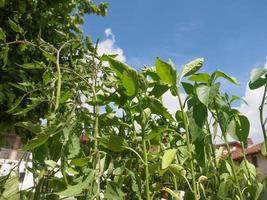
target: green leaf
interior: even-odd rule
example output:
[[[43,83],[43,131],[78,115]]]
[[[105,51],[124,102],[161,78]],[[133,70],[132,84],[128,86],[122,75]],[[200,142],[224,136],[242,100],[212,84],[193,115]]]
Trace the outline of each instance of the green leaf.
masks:
[[[116,73],[118,77],[122,78],[123,74],[124,71],[128,71],[129,69],[133,69],[130,66],[122,62],[117,60],[110,56],[104,55],[102,56],[102,60],[108,61],[111,68],[112,69],[113,69],[115,73]]]
[[[181,82],[182,85],[184,89],[188,96],[189,95],[193,95],[194,91],[194,86],[192,84],[185,82]]]
[[[204,58],[198,58],[194,60],[185,65],[182,70],[181,77],[182,79],[182,77],[186,77],[193,74],[197,71],[202,67],[204,62]]]
[[[32,110],[41,104],[44,100],[40,98],[36,98],[38,99],[34,99],[32,102],[32,104],[28,104],[27,107],[13,114],[16,115],[22,115]]]
[[[105,196],[105,199],[123,200],[125,196],[125,195],[120,188],[119,185],[118,185],[114,182],[108,182],[107,184],[107,188],[106,188],[104,196]]]
[[[250,81],[249,84],[249,88],[253,90],[256,89],[257,89],[266,84],[267,82],[267,78],[266,77],[264,78],[261,77],[259,78],[253,82]]]
[[[121,152],[125,150],[126,144],[126,143],[122,137],[115,135],[111,135],[103,137],[100,140],[100,145],[112,151],[117,152]]]
[[[12,104],[10,109],[5,112],[10,113],[12,113],[20,104],[25,97],[27,95],[22,95],[24,96],[21,96],[15,100],[16,101]]]
[[[41,132],[41,128],[40,124],[34,124],[30,121],[26,121],[28,122],[19,122],[15,123],[15,126],[21,127],[26,129],[35,134],[39,134]]]
[[[241,142],[246,142],[248,137],[250,128],[250,124],[248,118],[246,116],[242,115],[238,115],[235,117],[233,117],[227,127],[227,133],[231,135],[231,137],[240,141]]]
[[[218,79],[220,77],[225,79],[234,84],[239,84],[239,83],[237,79],[228,75],[221,71],[217,70],[212,74],[216,74],[215,75]]]
[[[21,67],[25,69],[38,69],[42,68],[41,64],[36,62],[32,63],[26,63],[22,65],[18,65]]]
[[[210,79],[210,75],[206,73],[197,73],[199,74],[194,74],[187,80],[198,82],[204,82],[208,83]]]
[[[168,167],[171,172],[176,175],[179,176],[185,177],[186,175],[186,171],[181,165],[177,164],[170,164],[169,167]]]
[[[153,88],[151,92],[150,91],[150,95],[152,95],[156,97],[157,98],[161,97],[169,88],[169,87],[168,85],[156,84]]]
[[[250,123],[247,117],[243,115],[239,115],[238,118],[239,116],[239,122],[237,128],[238,128],[237,133],[237,135],[239,139],[239,141],[244,142],[246,142],[249,134],[250,128]]]
[[[70,162],[71,165],[75,165],[76,166],[82,167],[86,165],[90,162],[91,158],[90,156],[82,158],[74,159]]]
[[[26,151],[34,149],[40,146],[46,142],[48,140],[49,136],[49,135],[43,133],[41,134],[40,134],[36,137],[28,142],[24,147],[23,149]]]
[[[244,169],[244,172],[247,178],[251,177],[254,181],[256,177],[256,170],[255,166],[246,160],[243,160],[240,165],[241,168]]]
[[[125,71],[127,70],[125,70],[122,75],[121,81],[122,79],[122,84],[126,91],[125,94],[128,96],[134,96],[136,94],[138,87],[137,77],[137,73],[135,71],[131,70]]]
[[[165,151],[163,156],[162,159],[162,169],[166,169],[172,162],[174,159],[176,155],[177,149],[169,149]]]
[[[55,56],[54,55],[47,52],[42,51],[43,54],[47,59],[48,60],[54,63],[55,65],[57,62],[57,60]]]
[[[92,171],[91,169],[88,176],[80,177],[77,179],[75,181],[76,184],[74,185],[68,185],[66,189],[60,192],[56,193],[57,194],[61,196],[70,197],[76,196],[77,195],[83,192],[83,190],[89,187],[90,187],[90,183],[91,183],[94,177],[93,169]]]
[[[0,40],[5,41],[6,37],[6,35],[2,28],[0,26]]]
[[[6,182],[2,186],[4,187],[4,191],[2,193],[0,197],[0,200],[12,199],[13,200],[19,200],[19,195],[18,191],[19,193],[18,187],[19,189],[19,182],[18,177],[14,176],[12,176],[8,178]]]
[[[146,137],[145,139],[147,140],[151,140],[155,138],[156,137],[160,136],[162,133],[168,131],[166,130],[171,130],[167,128],[169,127],[158,127],[153,129],[152,129],[150,133],[149,131],[149,133]]]
[[[264,75],[266,74],[267,70],[267,69],[263,68],[254,68],[256,69],[252,69],[250,77],[250,82],[253,83],[263,76]]]
[[[172,116],[162,104],[158,99],[153,98],[149,98],[148,101],[148,107],[151,109],[152,113],[164,116],[165,118],[171,120],[169,121],[173,121],[174,120]]]
[[[12,20],[10,19],[9,18],[8,23],[10,28],[14,31],[20,33],[22,33],[22,28]]]
[[[219,85],[217,84],[215,85],[209,86],[205,85],[201,85],[197,86],[196,91],[198,98],[202,103],[208,107],[210,103],[214,101],[214,99],[218,93],[219,89]]]
[[[155,63],[156,71],[162,82],[165,83],[169,84],[173,86],[177,85],[176,84],[176,71],[170,64],[165,62],[161,60],[157,57]]]

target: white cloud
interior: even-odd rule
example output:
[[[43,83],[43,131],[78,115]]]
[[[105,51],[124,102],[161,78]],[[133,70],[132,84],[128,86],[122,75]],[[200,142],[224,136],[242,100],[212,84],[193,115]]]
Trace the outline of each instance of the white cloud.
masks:
[[[97,50],[100,55],[107,54],[118,54],[117,59],[121,61],[126,61],[126,58],[124,54],[123,49],[122,49],[115,44],[116,43],[115,36],[110,28],[108,28],[104,30],[106,38],[103,41],[99,42],[98,46],[98,50]]]
[[[242,103],[240,106],[240,111],[247,116],[250,122],[250,133],[249,137],[251,137],[255,143],[263,142],[263,136],[261,128],[260,120],[259,115],[259,107],[261,103],[262,98],[264,89],[263,87],[255,90],[250,90],[247,84],[244,99],[247,103],[248,104]],[[267,60],[266,62],[264,66],[266,68],[267,68]],[[266,117],[266,111],[265,110],[264,117]],[[267,59],[267,57],[266,56],[266,61]]]
[[[263,88],[261,88],[254,90],[250,90],[248,86],[246,88],[245,96],[243,97],[247,104],[243,103],[240,106],[240,110],[243,114],[247,116],[250,122],[250,133],[249,137],[251,137],[255,143],[261,142],[263,141],[263,137],[260,122],[259,113],[259,109],[258,109],[261,102],[262,97],[263,93]]]
[[[163,104],[174,117],[175,115],[175,114],[178,109],[180,110],[180,108],[177,96],[173,96],[169,90],[163,95],[163,100],[162,98]],[[180,93],[182,99],[182,103],[185,100],[186,96],[184,93]]]

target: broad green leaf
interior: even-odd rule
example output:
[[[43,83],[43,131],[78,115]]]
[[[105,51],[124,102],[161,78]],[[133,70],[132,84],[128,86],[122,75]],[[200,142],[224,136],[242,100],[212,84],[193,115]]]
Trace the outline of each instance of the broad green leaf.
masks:
[[[199,113],[193,113],[196,112],[192,106],[187,112],[189,123],[189,127],[190,133],[192,140],[193,141],[194,141],[201,136],[203,136],[203,132],[202,127],[204,123],[206,115],[205,117],[204,115],[202,120],[201,117],[201,114]],[[201,120],[202,121],[197,122],[196,119],[201,119]],[[205,113],[203,114],[205,115]]]
[[[256,170],[255,166],[246,160],[243,160],[240,165],[240,167],[244,169],[244,173],[245,173],[247,177],[251,177],[254,181],[256,177]]]
[[[88,157],[73,159],[70,163],[71,165],[75,165],[76,166],[82,167],[88,164],[91,159],[91,158],[89,155]]]
[[[252,69],[250,77],[250,82],[253,83],[263,76],[264,75],[266,74],[267,70],[267,69],[263,68],[254,68],[256,69]]]
[[[150,95],[152,95],[156,97],[157,98],[161,97],[169,88],[169,86],[167,85],[156,84],[153,88],[151,92],[150,91]]]
[[[176,84],[176,71],[170,64],[165,62],[161,60],[157,57],[155,63],[156,71],[162,82],[165,83],[169,84],[173,86],[177,85]]]
[[[181,165],[177,164],[170,164],[169,167],[168,167],[171,172],[176,175],[179,176],[185,177],[186,175],[186,171]]]
[[[236,129],[236,123],[235,119],[232,119],[227,125],[227,129],[226,130],[227,132],[233,139],[238,140],[239,140],[237,136],[236,131],[237,127]]]
[[[61,196],[68,197],[72,197],[77,195],[83,192],[83,190],[90,187],[90,183],[93,181],[94,175],[93,170],[91,170],[88,176],[80,177],[77,179],[75,181],[76,184],[74,185],[68,185],[66,189],[60,192],[56,193],[57,194]]]
[[[166,130],[171,130],[167,128],[169,127],[158,127],[153,129],[152,129],[150,133],[149,131],[149,133],[146,137],[145,139],[147,140],[151,140],[155,138],[156,137],[160,136],[161,134],[162,133],[168,131]]]
[[[112,182],[108,182],[107,184],[107,188],[106,188],[104,196],[105,196],[105,199],[123,200],[125,196],[125,195],[120,188],[120,186],[116,184],[118,183]]]
[[[34,149],[40,146],[46,142],[48,140],[49,136],[49,135],[43,133],[41,134],[40,134],[36,137],[28,142],[24,147],[25,152],[26,151]]]
[[[46,85],[52,82],[53,80],[53,74],[50,70],[46,70],[43,74],[42,79],[43,77],[43,84]]]
[[[247,117],[243,115],[239,115],[238,118],[239,116],[239,122],[237,128],[238,128],[237,133],[237,135],[239,139],[239,141],[244,142],[246,142],[249,134],[250,128],[250,123]]]
[[[163,156],[162,159],[162,169],[166,169],[173,161],[176,155],[177,149],[169,149],[165,151]]]
[[[234,84],[239,84],[238,80],[235,78],[228,75],[221,71],[217,70],[214,72],[214,74],[217,78],[221,78],[220,77],[225,79]]]
[[[18,122],[14,125],[16,126],[24,128],[35,134],[39,134],[41,132],[41,128],[40,124],[34,124],[30,121],[26,122]]]
[[[21,67],[25,69],[38,69],[42,68],[41,64],[36,62],[32,63],[26,63],[22,65],[18,65]]]
[[[194,74],[191,76],[190,77],[188,80],[198,82],[204,82],[208,83],[210,79],[210,75],[206,73],[197,73],[199,74]]]
[[[50,166],[51,168],[55,168],[57,165],[57,163],[53,160],[46,160],[44,161],[46,165]]]
[[[249,84],[249,88],[253,90],[254,89],[258,89],[259,88],[267,83],[267,78],[266,77],[264,78],[261,77],[259,78],[253,82],[250,81]]]
[[[194,60],[185,65],[182,70],[181,77],[182,79],[182,77],[186,77],[193,74],[201,68],[204,62],[204,59],[202,58],[198,58]]]
[[[237,115],[237,116],[232,118],[230,122],[227,126],[227,133],[229,134],[235,139],[245,143],[247,140],[248,134],[249,136],[250,125],[249,121],[247,117],[243,115]]]
[[[47,59],[48,60],[54,63],[55,65],[57,62],[57,60],[55,56],[54,55],[44,51],[42,51],[43,54]]]
[[[172,121],[174,120],[172,116],[168,111],[162,104],[163,103],[158,100],[159,99],[153,98],[149,98],[148,100],[148,104],[147,106],[151,109],[152,113],[164,116],[165,118],[170,120]]]
[[[8,23],[10,28],[14,31],[20,33],[22,33],[22,28],[12,20],[10,19],[9,18]]]
[[[5,41],[6,37],[6,35],[2,28],[0,26],[0,40]]]
[[[214,101],[214,99],[218,93],[219,89],[219,85],[217,84],[215,85],[209,86],[205,85],[201,85],[197,86],[196,91],[198,98],[202,103],[208,107],[210,103]]]
[[[6,200],[8,199],[17,200],[21,199],[19,197],[19,192],[18,194],[19,190],[18,191],[19,187],[19,182],[18,177],[14,176],[10,176],[4,184],[3,187],[4,187],[4,191],[2,193],[0,197],[0,200]]]
[[[224,199],[228,196],[229,189],[228,184],[226,181],[224,181],[220,183],[217,195],[219,198]]]
[[[138,89],[137,74],[135,71],[131,70],[125,70],[122,75],[121,82],[122,80],[122,84],[126,91],[127,92],[125,92],[127,96],[134,96],[136,93]]]
[[[115,73],[116,73],[118,77],[122,78],[123,74],[124,71],[128,71],[129,69],[133,69],[130,66],[124,63],[113,58],[114,57],[104,55],[102,59],[106,58],[104,59],[107,61],[108,61],[111,68],[112,69],[113,69]]]
[[[184,90],[185,91],[187,95],[193,95],[194,91],[194,86],[192,84],[185,82],[181,82],[182,86],[183,86]]]
[[[112,151],[117,152],[121,152],[125,150],[126,144],[123,138],[119,136],[115,135],[111,135],[103,137],[100,140],[100,145]]]

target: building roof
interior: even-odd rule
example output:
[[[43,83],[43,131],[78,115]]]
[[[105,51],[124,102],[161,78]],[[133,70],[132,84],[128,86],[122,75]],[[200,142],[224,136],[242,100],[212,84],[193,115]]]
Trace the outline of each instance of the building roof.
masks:
[[[259,153],[261,152],[261,144],[256,144],[251,146],[249,146],[246,150],[245,148],[245,152],[246,156]],[[238,148],[231,153],[233,159],[236,160],[237,160],[243,157],[242,150],[242,148]]]

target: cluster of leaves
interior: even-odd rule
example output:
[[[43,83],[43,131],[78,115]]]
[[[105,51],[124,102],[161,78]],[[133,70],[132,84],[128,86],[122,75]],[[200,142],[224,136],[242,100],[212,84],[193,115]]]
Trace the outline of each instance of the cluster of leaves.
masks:
[[[255,167],[244,158],[240,166],[236,166],[230,155],[227,136],[230,135],[238,140],[245,147],[249,131],[249,120],[237,110],[231,107],[232,102],[239,99],[235,96],[221,95],[219,78],[225,79],[234,84],[238,84],[237,80],[218,70],[210,74],[198,72],[205,61],[201,58],[192,61],[184,66],[179,74],[172,64],[156,58],[154,67],[146,67],[138,72],[126,64],[117,60],[113,55],[97,55],[97,42],[94,47],[89,39],[84,39],[78,26],[83,22],[83,15],[87,13],[105,14],[106,4],[96,5],[87,0],[51,1],[1,1],[0,3],[1,26],[0,33],[1,66],[0,95],[2,131],[16,127],[16,132],[25,138],[24,149],[32,154],[32,166],[27,169],[34,176],[34,186],[28,190],[18,191],[16,187],[7,187],[11,185],[17,185],[19,179],[11,173],[1,178],[0,199],[57,199],[68,197],[79,199],[158,199],[162,197],[173,197],[179,200],[178,191],[185,191],[185,199],[259,199],[264,195],[265,187],[257,175]],[[169,91],[179,102],[177,114],[173,117],[162,103],[162,96]],[[220,131],[229,154],[222,154],[222,149],[216,149],[213,144],[216,133]],[[187,94],[185,100],[181,96],[181,90]],[[3,127],[9,124],[8,129]]]

